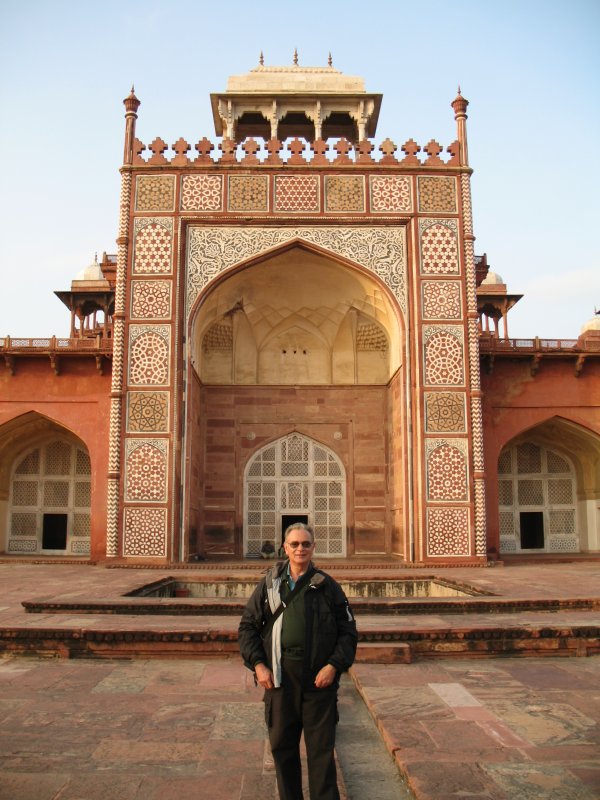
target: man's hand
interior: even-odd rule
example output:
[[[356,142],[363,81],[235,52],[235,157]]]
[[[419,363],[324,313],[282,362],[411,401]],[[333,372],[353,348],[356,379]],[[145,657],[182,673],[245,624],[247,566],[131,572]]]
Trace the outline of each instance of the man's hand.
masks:
[[[266,689],[270,689],[274,688],[273,673],[264,663],[258,663],[255,667],[256,678],[259,685]]]
[[[331,685],[335,680],[337,672],[335,667],[331,664],[327,664],[320,670],[315,679],[314,683],[317,688],[325,688]]]

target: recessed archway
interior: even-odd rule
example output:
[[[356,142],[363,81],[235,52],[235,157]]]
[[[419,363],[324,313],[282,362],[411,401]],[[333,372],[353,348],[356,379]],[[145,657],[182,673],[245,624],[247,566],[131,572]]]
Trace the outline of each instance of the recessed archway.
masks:
[[[91,497],[91,469],[89,453],[81,440],[61,425],[35,412],[30,412],[8,422],[0,428],[0,441],[3,445],[3,456],[0,468],[0,509],[2,550],[14,554],[59,554],[67,556],[86,556],[90,554],[91,521],[90,517]]]
[[[396,298],[375,274],[303,243],[296,242],[223,274],[199,298],[190,327],[186,479],[188,548],[206,555],[256,555],[257,538],[249,536],[247,483],[243,470],[250,452],[256,452],[267,442],[283,441],[292,430],[325,448],[338,460],[345,477],[341,493],[349,499],[342,543],[332,537],[321,555],[403,552],[405,480],[401,466],[405,444],[402,405],[405,401],[403,320]],[[392,419],[396,439],[392,447]],[[398,534],[392,545],[392,529]]]
[[[558,417],[554,417],[517,436],[502,449],[498,461],[498,484],[500,539],[500,553],[543,552],[594,552],[600,550],[600,515],[597,502],[600,497],[600,437],[576,424]]]

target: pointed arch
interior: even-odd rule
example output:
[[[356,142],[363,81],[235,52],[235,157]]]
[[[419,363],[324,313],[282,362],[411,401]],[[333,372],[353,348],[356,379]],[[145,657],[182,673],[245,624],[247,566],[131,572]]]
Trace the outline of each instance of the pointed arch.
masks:
[[[73,555],[89,555],[91,538],[91,464],[88,449],[81,439],[63,426],[37,412],[29,412],[0,426],[0,442],[4,444],[2,462],[0,466],[0,531],[4,551],[11,553],[39,553]]]
[[[318,557],[346,556],[346,473],[341,460],[330,448],[305,435],[295,431],[264,445],[250,457],[244,470],[244,552],[250,556],[259,556],[264,543],[268,541],[274,544],[276,549],[282,544],[282,536],[290,516],[303,517],[315,528],[315,537]]]

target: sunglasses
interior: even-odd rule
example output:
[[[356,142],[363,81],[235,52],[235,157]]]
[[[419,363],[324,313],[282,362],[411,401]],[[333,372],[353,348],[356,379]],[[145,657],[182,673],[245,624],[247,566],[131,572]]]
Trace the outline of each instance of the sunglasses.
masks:
[[[294,542],[285,542],[291,549],[295,550],[299,548],[309,549],[313,546],[313,542],[304,540],[306,541],[297,542],[293,541]]]

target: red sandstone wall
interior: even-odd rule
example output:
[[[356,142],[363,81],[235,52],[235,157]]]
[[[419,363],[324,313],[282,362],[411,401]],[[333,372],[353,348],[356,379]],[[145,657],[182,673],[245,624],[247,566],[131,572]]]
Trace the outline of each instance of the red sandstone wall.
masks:
[[[499,538],[497,464],[499,455],[504,446],[516,436],[555,417],[571,422],[600,437],[600,365],[596,359],[586,362],[579,378],[574,375],[575,360],[543,358],[535,376],[531,375],[529,360],[496,359],[492,373],[482,373],[484,439],[486,478],[486,499],[488,534],[488,547],[498,549]]]
[[[104,558],[105,550],[107,507],[107,481],[111,376],[109,362],[103,358],[103,376],[97,372],[95,358],[61,358],[59,375],[54,374],[48,358],[20,358],[15,361],[15,374],[11,375],[8,369],[0,367],[0,434],[4,425],[22,415],[34,412],[65,428],[79,438],[88,449],[92,469],[91,494],[91,558]],[[12,452],[0,452],[0,459],[13,458]]]
[[[195,438],[190,456],[192,474],[197,475],[199,501],[193,512],[198,514],[202,540],[201,549],[208,553],[241,553],[243,524],[243,475],[248,459],[265,444],[295,430],[325,444],[341,458],[348,475],[347,515],[348,535],[348,553],[382,553],[390,550],[386,539],[388,438],[388,407],[386,387],[312,387],[201,387],[198,407],[190,409],[191,433]],[[336,432],[342,433],[341,440],[334,437]]]

